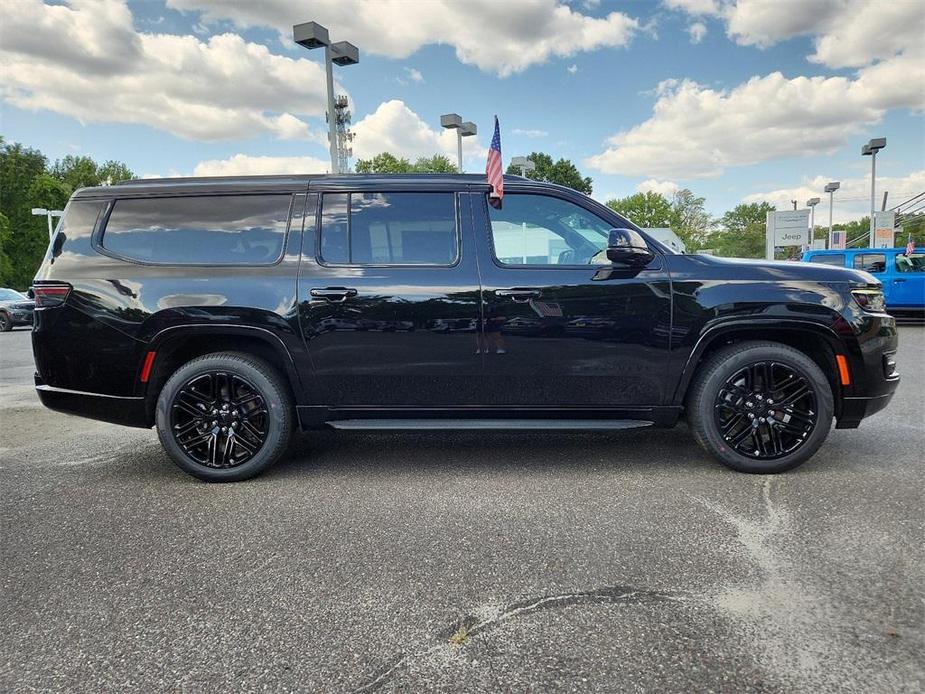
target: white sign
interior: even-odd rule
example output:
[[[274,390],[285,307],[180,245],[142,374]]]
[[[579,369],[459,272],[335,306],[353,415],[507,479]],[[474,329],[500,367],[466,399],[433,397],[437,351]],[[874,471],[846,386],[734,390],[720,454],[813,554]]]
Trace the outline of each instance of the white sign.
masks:
[[[826,249],[826,239],[814,239],[812,242],[812,250],[822,250]]]
[[[875,248],[892,248],[895,244],[894,238],[895,212],[887,211],[876,211],[874,214],[875,238]]]
[[[810,209],[778,211],[768,213],[766,234],[767,242],[767,255],[769,259],[773,258],[773,251],[775,247],[788,247],[793,246],[806,247],[810,246],[810,232],[809,227]]]

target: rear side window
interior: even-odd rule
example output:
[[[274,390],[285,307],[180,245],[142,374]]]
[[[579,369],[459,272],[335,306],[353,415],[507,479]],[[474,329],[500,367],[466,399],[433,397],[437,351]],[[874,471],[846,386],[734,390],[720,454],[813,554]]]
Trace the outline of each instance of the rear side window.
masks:
[[[454,193],[371,193],[325,194],[322,198],[320,255],[322,261],[335,264],[378,265],[452,265],[456,261],[458,247]]]
[[[845,265],[845,256],[842,254],[836,254],[834,255],[815,255],[810,257],[809,262],[823,264],[827,264],[835,266],[844,267]]]
[[[852,267],[872,273],[881,273],[885,271],[886,267],[886,256],[883,254],[861,254],[855,255]]]
[[[288,224],[291,197],[288,193],[267,195],[247,195],[199,196],[164,198],[126,199],[116,201],[103,234],[102,246],[111,252],[129,259],[145,262],[167,264],[254,265],[273,264],[281,258]]]

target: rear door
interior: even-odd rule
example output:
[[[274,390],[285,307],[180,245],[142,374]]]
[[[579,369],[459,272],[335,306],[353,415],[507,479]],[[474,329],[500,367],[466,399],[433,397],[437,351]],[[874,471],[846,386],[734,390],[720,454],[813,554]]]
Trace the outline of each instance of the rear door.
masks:
[[[671,293],[666,261],[661,254],[647,267],[635,270],[616,268],[605,258],[609,228],[628,225],[579,195],[566,192],[537,192],[537,187],[508,186],[501,210],[489,207],[485,193],[471,194],[473,222],[478,242],[484,316],[481,349],[485,372],[485,399],[488,406],[541,408],[653,406],[667,402],[665,389],[671,321]]]
[[[314,404],[350,408],[450,407],[477,404],[481,361],[476,353],[476,331],[479,317],[478,280],[473,241],[461,235],[457,192],[450,183],[433,182],[426,192],[398,184],[347,185],[335,181],[310,187],[321,195],[315,214],[307,214],[299,283],[299,320],[312,363],[314,378],[308,393]]]

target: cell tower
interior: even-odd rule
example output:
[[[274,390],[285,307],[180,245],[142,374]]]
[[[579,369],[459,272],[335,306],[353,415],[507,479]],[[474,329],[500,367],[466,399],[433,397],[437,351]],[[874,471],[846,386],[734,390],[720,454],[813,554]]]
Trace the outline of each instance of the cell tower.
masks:
[[[346,95],[340,95],[335,98],[334,105],[336,133],[337,164],[339,173],[348,173],[350,169],[349,160],[352,155],[352,145],[355,135],[349,128],[351,121],[352,115],[348,107],[348,101]]]

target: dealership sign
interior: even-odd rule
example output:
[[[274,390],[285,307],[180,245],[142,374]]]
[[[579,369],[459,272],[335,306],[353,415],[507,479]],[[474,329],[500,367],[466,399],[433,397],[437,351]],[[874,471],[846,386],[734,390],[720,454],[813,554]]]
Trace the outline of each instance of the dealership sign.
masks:
[[[879,248],[892,248],[895,244],[894,236],[895,216],[895,212],[889,211],[878,211],[874,213],[874,224],[875,228],[874,247]]]
[[[811,244],[809,227],[810,213],[809,209],[802,210],[776,211],[767,213],[766,244],[767,258],[773,258],[774,248],[797,246],[805,248]]]

